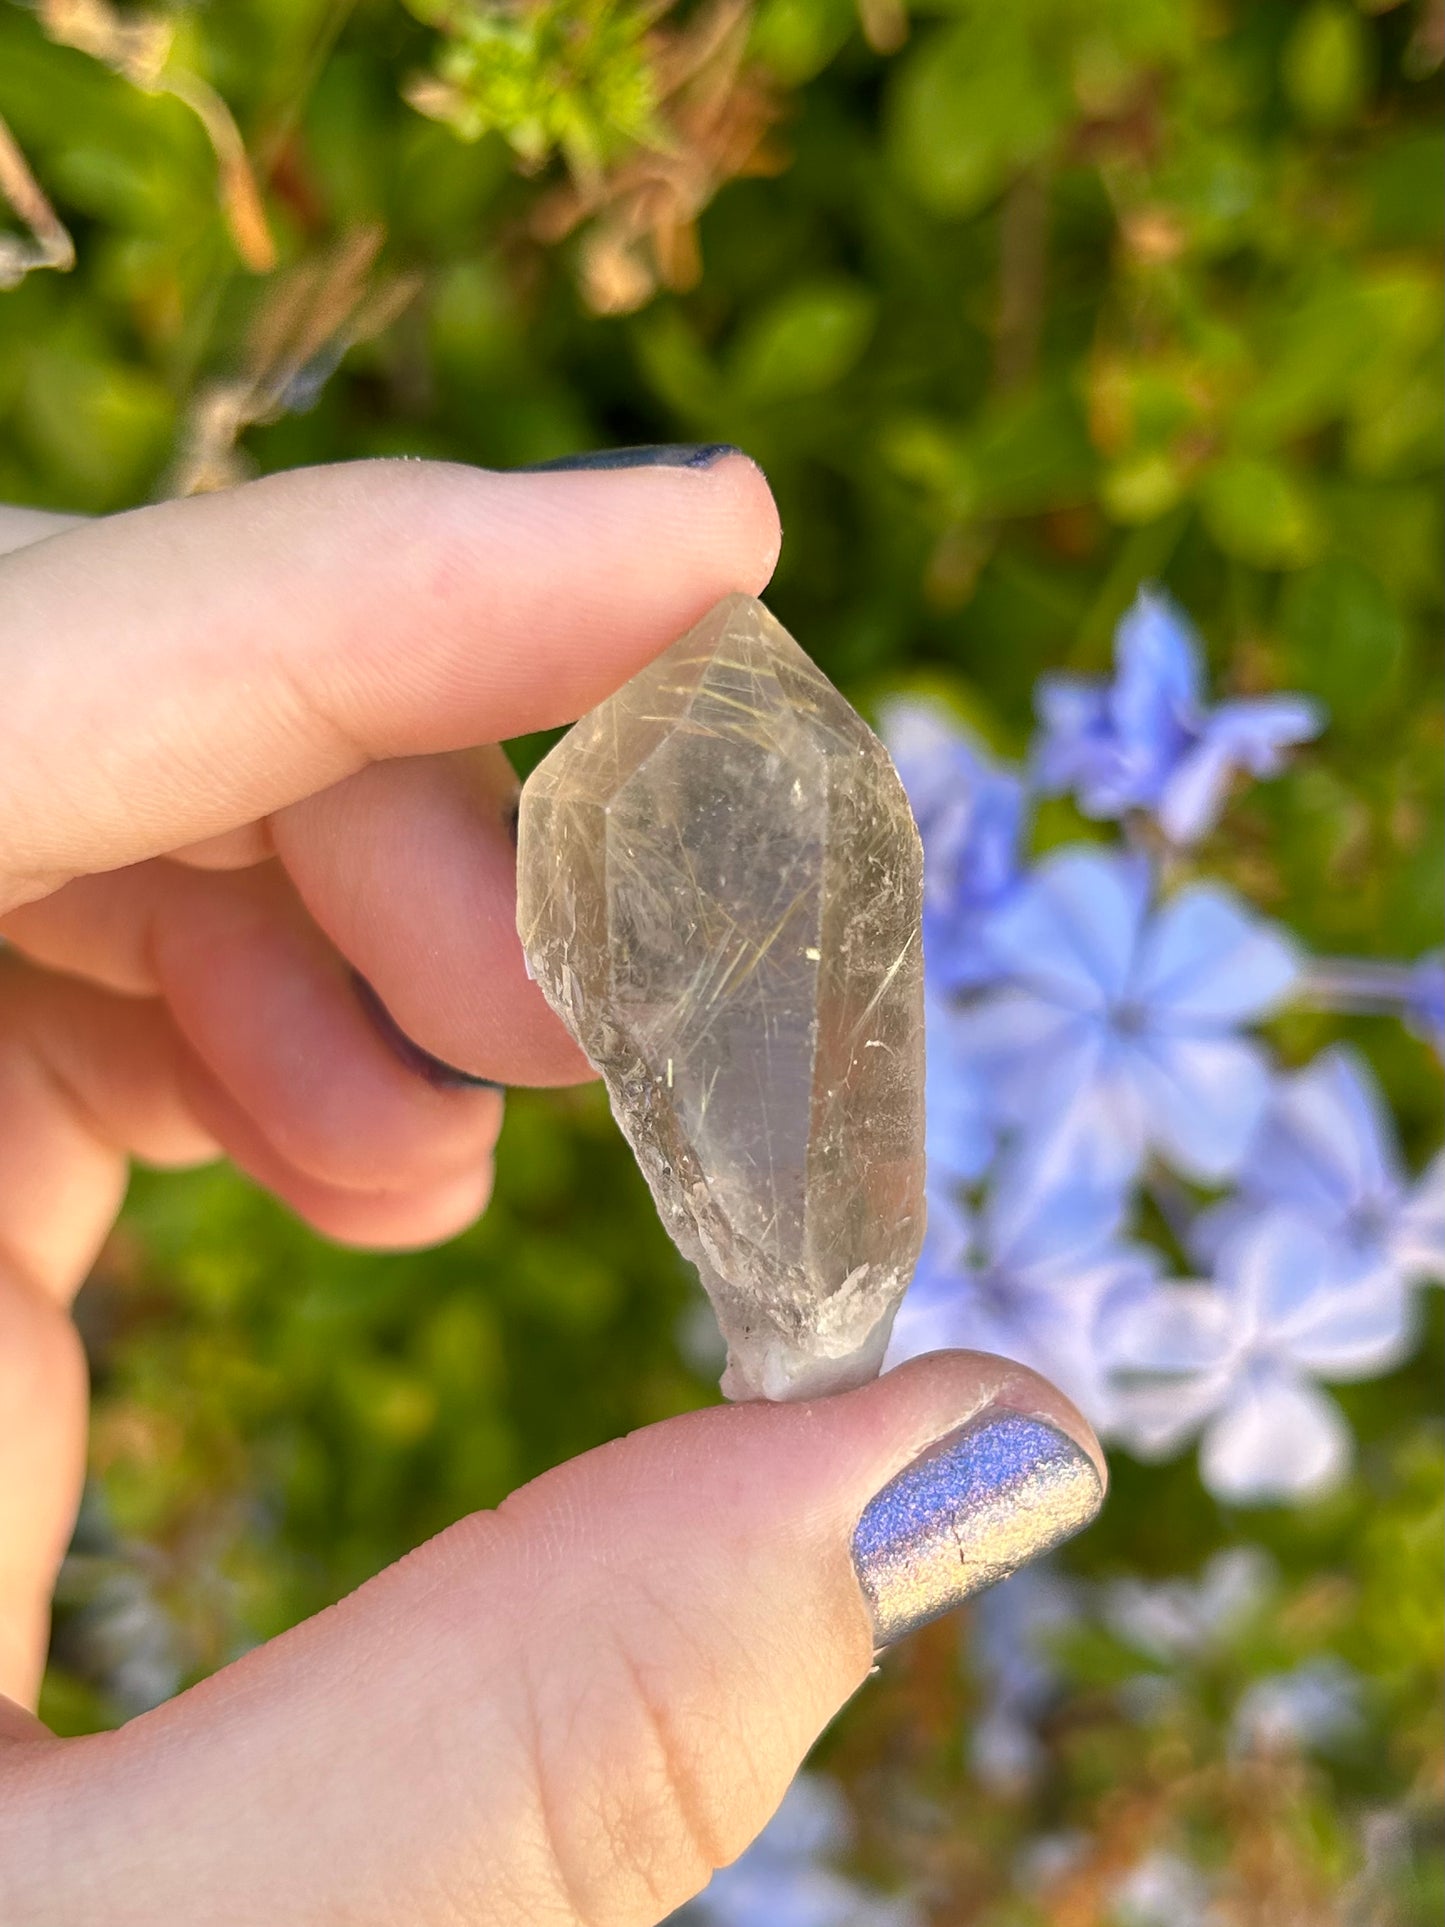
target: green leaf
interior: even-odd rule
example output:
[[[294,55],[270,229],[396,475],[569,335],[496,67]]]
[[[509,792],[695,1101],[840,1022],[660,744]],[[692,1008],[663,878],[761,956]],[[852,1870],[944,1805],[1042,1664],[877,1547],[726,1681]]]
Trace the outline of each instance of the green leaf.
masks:
[[[1435,611],[1440,597],[1441,556],[1445,549],[1439,488],[1427,480],[1405,485],[1362,484],[1358,481],[1330,488],[1323,498],[1328,509],[1332,550],[1353,555],[1376,575],[1397,607],[1413,611]]]
[[[976,499],[981,513],[997,516],[1031,515],[1089,500],[1097,469],[1081,409],[1067,384],[1050,383],[991,407],[979,419],[968,436],[967,448],[976,480]]]
[[[147,491],[167,453],[174,427],[174,402],[164,387],[144,370],[111,362],[62,341],[38,347],[31,360],[19,413],[29,446],[58,474],[64,504],[95,510],[128,505],[138,492]]]
[[[1294,681],[1324,698],[1337,728],[1348,730],[1367,724],[1395,698],[1406,647],[1404,623],[1376,576],[1358,562],[1342,556],[1329,556],[1291,579],[1280,612]]]
[[[956,25],[933,33],[903,63],[890,101],[890,136],[895,165],[921,202],[939,212],[954,215],[970,214],[994,196],[1014,172],[1045,155],[1062,127],[1067,106],[1059,63],[1042,58],[1029,35],[1027,15],[1016,6],[980,8]]]
[[[1341,281],[1318,290],[1276,323],[1277,332],[1261,376],[1233,414],[1235,436],[1262,450],[1317,428],[1346,411],[1353,381],[1375,351],[1377,335],[1360,287]]]
[[[1178,505],[1186,492],[1187,478],[1179,463],[1163,449],[1142,449],[1128,455],[1109,467],[1100,484],[1101,501],[1112,520],[1127,526],[1143,525],[1156,521]]]
[[[1287,43],[1283,57],[1283,77],[1286,94],[1303,122],[1315,128],[1334,128],[1357,118],[1372,81],[1372,45],[1358,9],[1342,0],[1317,0],[1303,12]]]
[[[1227,457],[1207,471],[1198,490],[1207,528],[1221,550],[1239,560],[1264,569],[1291,569],[1300,567],[1315,557],[1322,539],[1319,517],[1301,478],[1283,465],[1248,456]]]
[[[811,79],[829,63],[858,26],[858,11],[850,0],[762,0],[753,20],[750,45],[753,56],[784,84],[795,87]]]
[[[1438,186],[1445,169],[1445,133],[1437,128],[1406,127],[1393,134],[1378,153],[1367,159],[1361,172],[1371,194],[1373,235],[1379,241],[1390,246],[1439,245],[1445,225],[1445,209]]]
[[[685,314],[675,305],[659,303],[639,320],[632,339],[640,366],[651,392],[688,427],[705,428],[717,420],[718,399],[723,385],[720,374]]]
[[[876,326],[877,299],[864,287],[845,281],[805,281],[774,301],[746,329],[734,350],[731,362],[733,389],[739,400],[752,407],[823,392],[837,384],[857,364]]]

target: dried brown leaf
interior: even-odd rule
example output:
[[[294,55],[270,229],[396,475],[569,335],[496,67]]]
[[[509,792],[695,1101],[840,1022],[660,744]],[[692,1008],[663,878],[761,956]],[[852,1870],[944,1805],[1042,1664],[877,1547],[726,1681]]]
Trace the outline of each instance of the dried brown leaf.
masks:
[[[46,268],[64,272],[72,268],[75,260],[73,241],[36,180],[6,122],[0,116],[0,194],[29,232],[26,236],[0,235],[0,289],[17,286],[29,272]]]
[[[309,406],[350,347],[385,330],[414,296],[420,281],[412,275],[379,275],[374,271],[385,234],[378,225],[356,228],[330,248],[273,277],[265,289],[249,330],[244,361],[238,373],[204,387],[189,413],[168,492],[188,495],[230,486],[247,474],[247,461],[237,445],[247,429]]]
[[[702,269],[695,223],[722,185],[742,175],[775,172],[781,162],[766,144],[779,113],[776,98],[761,75],[746,68],[746,56],[752,13],[751,0],[715,0],[679,27],[662,26],[652,35],[664,141],[635,151],[605,174],[585,180],[574,177],[539,199],[529,223],[534,238],[552,245],[582,227],[587,230],[580,254],[581,279],[586,300],[597,312],[622,313],[642,307],[660,285],[682,290],[695,284]]]
[[[217,159],[219,198],[223,214],[242,262],[255,273],[267,273],[275,266],[276,253],[258,184],[235,120],[221,96],[201,76],[169,65],[175,35],[171,22],[154,15],[121,15],[104,0],[40,0],[40,21],[49,38],[102,62],[143,92],[174,97],[190,109],[203,126]]]

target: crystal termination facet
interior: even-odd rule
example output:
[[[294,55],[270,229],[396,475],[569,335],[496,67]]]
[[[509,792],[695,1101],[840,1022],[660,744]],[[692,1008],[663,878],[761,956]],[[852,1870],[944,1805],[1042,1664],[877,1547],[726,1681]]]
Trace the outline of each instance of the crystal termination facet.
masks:
[[[670,1236],[699,1271],[730,1349],[722,1389],[731,1397],[800,1398],[845,1388],[875,1376],[923,1238],[924,1196],[921,845],[907,800],[885,748],[760,601],[736,594],[575,726],[526,782],[519,821],[518,926],[530,968],[549,1002],[599,1071]]]

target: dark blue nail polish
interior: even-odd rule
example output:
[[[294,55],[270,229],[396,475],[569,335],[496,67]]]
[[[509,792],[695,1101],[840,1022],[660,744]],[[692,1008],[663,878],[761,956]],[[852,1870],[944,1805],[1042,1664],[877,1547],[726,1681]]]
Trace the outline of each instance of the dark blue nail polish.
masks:
[[[883,1648],[1007,1576],[1091,1523],[1103,1501],[1103,1484],[1091,1458],[1068,1436],[1046,1420],[994,1407],[931,1446],[878,1493],[861,1514],[852,1543],[853,1563],[873,1621],[876,1645]]]
[[[378,1033],[400,1061],[410,1070],[435,1088],[461,1088],[486,1089],[502,1092],[506,1087],[494,1080],[468,1073],[431,1054],[418,1045],[399,1027],[371,984],[360,973],[352,970],[351,980],[359,1002]]]
[[[727,456],[743,452],[731,444],[685,444],[642,445],[592,451],[521,465],[513,473],[535,473],[579,471],[601,471],[659,467],[699,470],[709,468]]]

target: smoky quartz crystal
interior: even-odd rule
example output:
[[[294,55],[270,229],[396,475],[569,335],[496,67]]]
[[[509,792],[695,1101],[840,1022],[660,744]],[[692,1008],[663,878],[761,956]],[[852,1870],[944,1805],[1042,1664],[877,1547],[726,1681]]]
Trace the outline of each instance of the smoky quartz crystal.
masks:
[[[518,924],[530,969],[546,997],[600,1073],[671,1237],[698,1269],[729,1347],[723,1390],[733,1398],[799,1398],[846,1388],[876,1374],[924,1231],[924,1034],[921,944],[921,847],[911,811],[886,749],[760,601],[735,594],[572,729],[526,782],[519,821]]]

